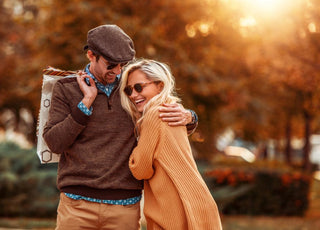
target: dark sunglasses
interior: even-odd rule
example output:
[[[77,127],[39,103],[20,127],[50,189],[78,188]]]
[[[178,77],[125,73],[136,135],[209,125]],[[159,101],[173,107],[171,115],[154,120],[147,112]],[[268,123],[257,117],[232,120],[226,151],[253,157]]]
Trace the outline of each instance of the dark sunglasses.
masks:
[[[152,82],[144,83],[137,83],[132,86],[131,85],[127,85],[124,89],[124,91],[127,96],[131,96],[133,91],[133,88],[136,92],[141,93],[143,89],[144,88],[148,85],[153,83],[157,83],[160,81],[150,81]]]
[[[119,63],[115,64],[111,64],[107,65],[106,69],[107,67],[107,70],[111,70],[118,66],[119,64]],[[121,68],[127,64],[127,62],[123,63],[120,63],[120,65]]]

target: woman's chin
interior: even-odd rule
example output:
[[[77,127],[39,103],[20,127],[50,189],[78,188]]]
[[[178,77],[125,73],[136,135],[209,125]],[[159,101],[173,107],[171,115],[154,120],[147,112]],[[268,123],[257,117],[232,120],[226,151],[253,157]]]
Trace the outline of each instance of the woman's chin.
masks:
[[[137,107],[138,112],[142,113],[144,109],[145,105],[145,103],[140,104],[136,105],[136,109]]]

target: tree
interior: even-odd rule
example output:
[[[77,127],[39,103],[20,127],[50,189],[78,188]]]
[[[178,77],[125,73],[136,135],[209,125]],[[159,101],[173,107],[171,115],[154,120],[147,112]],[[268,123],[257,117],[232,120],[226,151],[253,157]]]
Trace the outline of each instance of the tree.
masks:
[[[176,77],[177,91],[186,107],[195,109],[200,118],[199,127],[191,139],[201,156],[210,157],[215,150],[216,137],[227,128],[232,128],[240,138],[264,145],[271,139],[280,141],[287,137],[287,160],[290,161],[290,138],[303,136],[303,130],[314,132],[319,129],[319,115],[317,111],[319,90],[316,83],[318,79],[318,37],[315,32],[319,22],[318,15],[319,10],[314,1],[294,0],[276,19],[275,14],[266,15],[261,11],[244,8],[249,1],[235,1],[209,0],[205,1],[187,0],[183,1],[173,0],[156,1],[102,0],[91,1],[69,0],[33,1],[15,0],[13,1],[0,1],[1,22],[11,28],[9,34],[5,28],[0,28],[1,40],[4,44],[0,49],[7,54],[2,61],[5,65],[0,66],[0,108],[10,108],[17,112],[23,107],[28,107],[33,113],[36,120],[38,114],[42,79],[41,70],[48,65],[63,69],[71,70],[82,69],[88,61],[82,49],[86,41],[86,34],[89,29],[102,24],[117,24],[133,38],[138,57],[152,58],[168,63]],[[300,125],[302,118],[306,125]],[[305,151],[310,149],[306,143]]]

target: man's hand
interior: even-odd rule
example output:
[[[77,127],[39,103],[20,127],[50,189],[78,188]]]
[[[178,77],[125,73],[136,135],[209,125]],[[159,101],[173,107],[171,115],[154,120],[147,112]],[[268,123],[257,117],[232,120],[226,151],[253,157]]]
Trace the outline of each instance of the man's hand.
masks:
[[[171,126],[184,126],[191,122],[192,121],[192,117],[191,112],[185,109],[184,108],[181,104],[175,103],[173,104],[162,104],[164,105],[160,107],[159,112],[160,110],[160,115],[159,115],[162,120],[163,121],[168,122],[168,125]]]
[[[90,108],[96,97],[98,92],[94,80],[89,76],[85,74],[87,73],[81,72],[78,73],[77,81],[79,85],[80,89],[84,95],[82,102],[87,108]],[[87,84],[85,78],[88,78],[89,80],[90,85]]]

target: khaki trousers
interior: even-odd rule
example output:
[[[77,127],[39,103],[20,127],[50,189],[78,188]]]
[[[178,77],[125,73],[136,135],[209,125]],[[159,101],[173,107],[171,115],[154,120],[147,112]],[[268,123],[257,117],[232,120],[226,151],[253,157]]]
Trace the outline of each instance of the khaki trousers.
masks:
[[[140,228],[139,219],[140,221],[140,202],[133,205],[128,205],[124,206],[120,205],[113,205],[91,202],[83,200],[74,200],[68,197],[64,193],[60,193],[60,200],[58,208],[57,223],[56,230],[73,230],[86,229],[121,230],[139,230]]]

